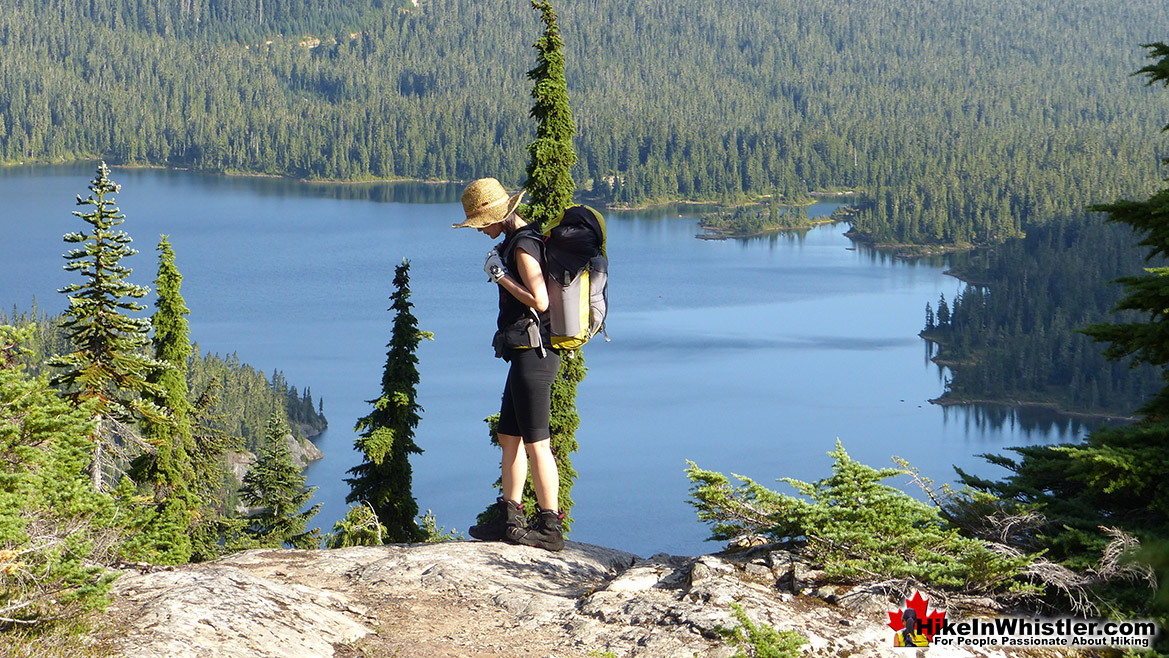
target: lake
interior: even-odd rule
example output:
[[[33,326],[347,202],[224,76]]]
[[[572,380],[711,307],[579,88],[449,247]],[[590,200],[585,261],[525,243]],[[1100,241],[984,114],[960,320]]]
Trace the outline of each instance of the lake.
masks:
[[[905,261],[850,243],[841,224],[744,241],[699,241],[695,206],[608,213],[611,341],[595,340],[584,349],[590,374],[580,387],[572,539],[641,553],[695,554],[719,550],[687,502],[686,460],[708,469],[741,474],[789,493],[780,476],[812,481],[828,476],[837,438],[854,458],[878,468],[900,455],[938,483],[954,480],[953,464],[987,477],[1005,474],[976,456],[1018,445],[1079,440],[1089,427],[1036,412],[931,405],[943,391],[945,373],[929,361],[928,346],[919,336],[926,303],[953,297],[962,284],[944,274],[945,258]],[[494,498],[499,459],[482,419],[497,411],[506,365],[492,354],[496,295],[480,268],[491,241],[476,232],[449,228],[461,218],[460,185],[396,184],[338,185],[116,167],[111,177],[123,187],[116,199],[140,254],[127,260],[136,283],[153,284],[159,234],[170,235],[190,312],[191,335],[203,351],[230,354],[267,373],[280,368],[290,383],[322,400],[331,427],[315,441],[327,456],[305,471],[323,509],[314,520],[326,531],[345,513],[345,471],[357,463],[352,427],[379,392],[392,318],[388,311],[394,268],[405,258],[411,262],[411,297],[420,328],[435,333],[419,350],[423,415],[415,440],[426,452],[413,458],[414,492],[422,510],[433,509],[441,525],[463,532]],[[63,234],[86,226],[70,214],[95,170],[88,164],[0,169],[4,239],[0,246],[0,304],[27,309],[33,301],[55,313],[67,305],[57,289],[76,279],[62,269]],[[838,203],[819,203],[809,214],[828,215]]]

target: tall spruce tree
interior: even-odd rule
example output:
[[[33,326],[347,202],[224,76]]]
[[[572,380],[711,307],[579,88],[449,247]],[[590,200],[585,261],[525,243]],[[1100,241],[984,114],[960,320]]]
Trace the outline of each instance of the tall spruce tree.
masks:
[[[417,403],[416,389],[420,380],[416,352],[421,340],[432,336],[418,329],[409,298],[409,262],[405,260],[395,269],[391,309],[395,314],[387,358],[383,372],[381,397],[369,402],[375,407],[370,413],[357,421],[355,431],[361,433],[355,444],[365,457],[363,462],[348,471],[355,476],[346,480],[352,488],[346,499],[349,503],[364,502],[370,504],[386,531],[382,538],[385,543],[416,542],[426,540],[426,534],[416,521],[419,510],[412,493],[412,473],[409,456],[423,452],[412,440],[423,408]]]
[[[63,370],[52,379],[53,385],[62,387],[67,397],[76,405],[92,402],[96,423],[92,436],[93,448],[90,476],[94,490],[102,490],[103,450],[118,433],[125,439],[126,429],[115,430],[113,421],[128,421],[140,416],[160,418],[157,408],[140,397],[144,392],[157,397],[157,388],[146,379],[159,364],[146,353],[149,343],[149,320],[126,315],[144,310],[145,306],[134,301],[148,295],[147,288],[126,281],[132,270],[120,262],[138,252],[130,246],[132,239],[122,231],[114,229],[126,219],[116,207],[113,196],[121,190],[109,177],[110,170],[103,161],[89,187],[91,194],[86,198],[77,197],[77,205],[91,207],[88,211],[73,211],[91,227],[87,233],[72,232],[63,237],[67,243],[77,245],[65,254],[65,270],[82,274],[86,281],[67,285],[58,291],[68,296],[70,303],[63,326],[75,351],[50,360],[50,365]]]
[[[154,356],[161,366],[147,378],[159,389],[150,399],[166,413],[165,419],[143,421],[144,434],[154,450],[138,460],[134,474],[140,485],[149,488],[151,496],[149,507],[143,511],[139,526],[123,547],[124,551],[138,558],[157,563],[178,564],[190,561],[193,551],[191,535],[196,517],[203,518],[209,510],[200,504],[195,492],[195,471],[191,461],[196,455],[192,429],[193,408],[188,399],[188,361],[192,353],[187,318],[189,311],[181,294],[182,277],[175,263],[175,254],[166,236],[162,236],[158,247],[159,255],[158,277],[156,281],[156,310],[152,318]]]
[[[578,159],[572,141],[575,129],[569,102],[565,71],[565,58],[555,11],[550,1],[532,0],[531,6],[540,12],[545,28],[544,34],[534,43],[537,54],[537,65],[526,74],[533,82],[532,96],[535,101],[529,114],[537,121],[536,138],[528,147],[530,158],[526,171],[528,177],[524,187],[530,195],[527,220],[531,223],[541,223],[556,218],[571,204],[575,186],[571,172]]]
[[[526,74],[533,82],[532,96],[535,101],[529,115],[537,120],[536,138],[529,146],[530,162],[527,168],[528,179],[525,186],[531,197],[528,209],[528,221],[539,223],[558,217],[571,204],[575,185],[570,171],[578,159],[572,141],[575,130],[568,97],[563,46],[555,12],[550,1],[532,0],[531,6],[540,12],[545,28],[544,34],[533,44],[537,52],[537,65]],[[558,375],[552,386],[551,427],[551,448],[557,463],[560,481],[558,503],[565,515],[563,526],[566,536],[571,529],[572,487],[577,476],[569,457],[578,447],[575,436],[579,421],[575,403],[577,384],[584,379],[586,370],[580,349],[563,355]],[[530,483],[525,486],[525,504],[531,503],[530,509],[537,509],[535,496]]]
[[[317,488],[305,489],[305,476],[294,462],[289,445],[291,432],[280,411],[273,411],[269,418],[265,441],[255,461],[244,478],[240,492],[240,499],[245,504],[259,510],[249,518],[244,528],[246,540],[240,543],[241,547],[253,546],[276,548],[287,546],[302,549],[319,548],[321,541],[319,529],[306,530],[308,521],[319,511],[320,503],[301,511]]]

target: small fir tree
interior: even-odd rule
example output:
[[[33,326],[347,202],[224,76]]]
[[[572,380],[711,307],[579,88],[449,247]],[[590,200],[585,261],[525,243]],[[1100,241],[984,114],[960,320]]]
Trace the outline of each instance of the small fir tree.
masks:
[[[331,533],[325,536],[325,545],[329,548],[343,548],[355,546],[372,546],[384,544],[383,538],[387,535],[386,529],[380,522],[373,508],[367,502],[356,505],[351,505],[347,511],[346,516],[336,522]]]
[[[244,530],[246,541],[238,543],[240,547],[252,546],[274,548],[287,546],[302,549],[318,548],[321,542],[319,529],[306,530],[308,521],[317,513],[321,505],[317,504],[301,511],[317,488],[305,489],[305,476],[294,462],[289,446],[291,433],[281,414],[275,410],[269,418],[265,442],[255,462],[245,476],[240,492],[240,499],[245,504],[259,510],[247,520]]]
[[[196,516],[204,517],[210,506],[201,505],[195,494],[195,472],[191,459],[196,454],[192,429],[193,408],[188,399],[188,362],[192,352],[186,316],[190,313],[181,294],[182,277],[175,264],[175,254],[166,237],[162,236],[158,248],[160,253],[158,275],[156,282],[156,311],[152,318],[154,357],[163,366],[149,376],[149,381],[157,385],[159,394],[150,400],[166,412],[166,417],[158,421],[147,420],[143,423],[147,440],[155,449],[138,460],[135,470],[136,479],[150,489],[151,499],[136,530],[122,548],[127,555],[157,563],[174,564],[189,562],[193,552],[191,534]]]
[[[68,296],[70,303],[63,326],[74,348],[73,352],[50,360],[48,365],[63,369],[52,380],[53,385],[62,387],[70,401],[77,405],[91,402],[96,420],[91,438],[94,448],[89,471],[93,488],[101,491],[103,450],[115,434],[112,421],[130,420],[138,416],[161,418],[156,408],[141,398],[143,391],[158,397],[157,388],[146,380],[158,363],[145,353],[149,343],[149,320],[127,316],[146,308],[133,300],[147,296],[147,288],[126,281],[132,270],[121,263],[122,259],[138,252],[130,247],[132,240],[125,232],[114,229],[123,223],[124,217],[115,205],[113,196],[121,189],[109,177],[110,170],[103,161],[89,187],[91,194],[85,199],[77,197],[78,206],[89,206],[91,210],[73,212],[92,227],[88,233],[69,233],[63,237],[67,243],[79,245],[65,254],[67,271],[78,272],[85,278],[84,282],[70,284],[58,291]]]
[[[114,543],[110,526],[114,511],[111,496],[91,490],[86,470],[90,460],[94,400],[75,406],[62,399],[43,377],[29,378],[20,355],[35,330],[30,326],[20,329],[0,324],[0,465],[0,551],[0,630],[12,627],[35,628],[47,622],[73,620],[82,611],[104,605],[114,574],[100,566],[109,562],[101,547]]]
[[[791,630],[778,630],[766,623],[754,624],[738,603],[731,603],[732,613],[739,625],[732,627],[716,627],[715,631],[724,638],[736,652],[730,658],[798,658],[803,655],[799,648],[808,642],[798,632]]]
[[[409,296],[409,262],[404,260],[395,270],[391,309],[395,315],[382,381],[382,395],[371,402],[375,409],[358,421],[354,430],[361,433],[355,445],[363,453],[364,461],[348,471],[355,476],[346,480],[352,489],[346,499],[348,503],[364,502],[370,505],[387,531],[383,538],[386,543],[416,542],[426,540],[426,534],[416,521],[419,510],[412,493],[412,472],[408,457],[423,452],[412,440],[423,408],[417,403],[416,389],[420,379],[417,367],[417,348],[423,338],[432,338],[430,333],[418,330]]]
[[[215,558],[224,553],[224,539],[238,523],[238,519],[228,519],[238,494],[236,490],[238,483],[227,467],[226,456],[228,452],[242,450],[243,442],[240,437],[228,435],[220,429],[225,421],[212,411],[217,403],[221,384],[213,379],[200,395],[193,406],[192,425],[194,448],[192,464],[194,491],[200,503],[200,514],[192,531],[192,561],[202,561]]]
[[[788,496],[765,488],[749,478],[734,476],[744,483],[734,488],[723,474],[704,470],[690,462],[686,474],[691,481],[691,501],[700,519],[712,525],[711,539],[730,540],[758,534],[775,541],[797,541],[804,544],[804,554],[824,567],[827,576],[851,583],[877,577],[885,579],[913,579],[936,586],[960,588],[971,592],[1026,596],[1036,591],[1027,581],[1027,568],[1033,556],[1001,556],[981,541],[964,537],[944,519],[938,508],[917,500],[881,481],[910,471],[899,469],[874,469],[851,459],[838,440],[834,451],[829,453],[834,459],[832,476],[814,483],[782,478],[802,496]]]

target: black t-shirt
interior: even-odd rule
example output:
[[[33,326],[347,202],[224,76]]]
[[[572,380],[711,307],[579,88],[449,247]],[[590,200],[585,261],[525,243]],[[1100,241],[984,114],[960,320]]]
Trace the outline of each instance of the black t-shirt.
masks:
[[[497,321],[498,333],[504,334],[504,346],[509,348],[522,347],[535,347],[528,335],[528,326],[534,320],[533,309],[522,303],[500,285],[499,290],[499,313]],[[498,248],[505,267],[512,277],[523,285],[518,266],[517,250],[521,250],[533,256],[544,268],[544,255],[543,242],[534,229],[522,228],[506,238]],[[547,311],[537,314],[539,321],[539,331],[542,343],[546,347],[550,345],[550,317]]]

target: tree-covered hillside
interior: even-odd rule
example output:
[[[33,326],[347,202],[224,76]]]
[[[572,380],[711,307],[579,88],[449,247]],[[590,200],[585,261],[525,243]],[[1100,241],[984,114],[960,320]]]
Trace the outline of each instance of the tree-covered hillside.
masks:
[[[1105,415],[1130,416],[1164,384],[1158,370],[1147,366],[1131,368],[1128,363],[1107,360],[1101,353],[1101,347],[1079,331],[1092,324],[1112,320],[1132,320],[1131,313],[1113,314],[1124,290],[1106,283],[1149,266],[1128,227],[1104,224],[1098,215],[1058,219],[1030,231],[1025,238],[989,249],[953,255],[951,273],[970,283],[960,295],[928,304],[923,336],[941,345],[935,360],[951,367],[943,402],[988,401],[1050,404],[1064,410]]]
[[[196,342],[187,365],[187,381],[194,403],[205,396],[206,408],[200,411],[206,418],[207,429],[243,439],[239,447],[255,453],[264,441],[268,419],[275,410],[286,419],[293,434],[299,438],[313,437],[321,433],[328,424],[323,412],[323,400],[314,401],[310,388],[306,386],[302,392],[289,383],[281,371],[275,369],[270,376],[241,361],[236,353],[226,356],[209,353],[201,354]],[[28,350],[23,365],[33,375],[52,374],[53,370],[44,364],[47,358],[67,352],[71,349],[69,339],[61,329],[61,316],[51,316],[34,307],[30,312],[13,309],[10,314],[0,310],[0,325],[23,327],[30,333],[23,346]]]
[[[1140,65],[1139,43],[1163,38],[1155,29],[1169,23],[1169,7],[1156,1],[976,0],[960,4],[896,0],[742,3],[575,0],[558,7],[567,53],[569,91],[578,128],[576,181],[606,201],[633,204],[669,198],[730,200],[809,189],[860,188],[870,201],[854,221],[859,234],[876,241],[935,243],[997,242],[1015,236],[1055,215],[1104,199],[1148,193],[1159,178],[1139,146],[1159,127],[1139,81],[1124,77]],[[493,174],[514,187],[524,180],[525,147],[532,139],[526,72],[537,30],[524,1],[350,0],[114,0],[84,4],[68,0],[27,0],[0,5],[0,163],[103,157],[107,160],[333,179],[420,178],[467,180]]]

